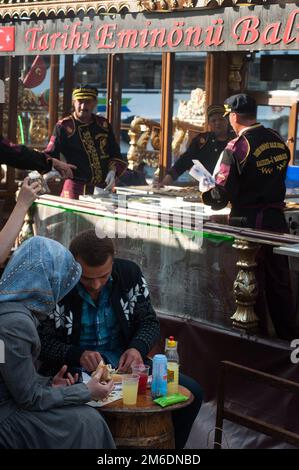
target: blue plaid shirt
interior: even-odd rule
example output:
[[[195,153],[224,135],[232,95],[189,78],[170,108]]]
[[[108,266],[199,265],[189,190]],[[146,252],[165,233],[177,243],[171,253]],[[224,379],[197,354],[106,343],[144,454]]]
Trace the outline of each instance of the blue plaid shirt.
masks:
[[[106,363],[110,363],[113,367],[117,367],[123,350],[121,338],[121,332],[117,318],[111,304],[112,280],[111,276],[107,283],[102,289],[97,304],[91,297],[81,284],[77,285],[78,292],[83,300],[82,307],[81,324],[80,345],[86,349],[98,351],[103,357]]]

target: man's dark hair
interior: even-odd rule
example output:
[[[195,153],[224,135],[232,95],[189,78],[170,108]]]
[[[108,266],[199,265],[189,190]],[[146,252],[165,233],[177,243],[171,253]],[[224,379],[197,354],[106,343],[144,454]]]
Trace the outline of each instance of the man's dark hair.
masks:
[[[252,113],[245,114],[241,114],[237,113],[238,117],[238,121],[241,123],[251,120],[256,120],[256,114]]]
[[[96,267],[94,266],[101,266],[106,263],[106,262],[110,256],[113,258],[115,253],[115,249],[112,240],[108,237],[104,237],[102,238],[98,237],[94,229],[90,229],[79,233],[76,237],[72,239],[71,243],[69,248],[71,252],[77,260],[79,256],[88,266]]]

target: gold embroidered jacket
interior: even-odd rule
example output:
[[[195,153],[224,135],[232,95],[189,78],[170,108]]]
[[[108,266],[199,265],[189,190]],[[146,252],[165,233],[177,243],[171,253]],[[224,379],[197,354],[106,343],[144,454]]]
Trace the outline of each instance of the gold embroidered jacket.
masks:
[[[76,165],[77,169],[74,172],[74,179],[80,181],[96,185],[101,185],[105,180],[107,173],[114,168],[116,175],[119,176],[124,172],[127,166],[126,159],[122,157],[118,143],[117,143],[111,127],[107,120],[103,117],[95,115],[90,123],[86,124],[79,121],[72,115],[71,115],[57,122],[46,151],[51,157],[60,158],[60,153],[64,156],[67,162]]]

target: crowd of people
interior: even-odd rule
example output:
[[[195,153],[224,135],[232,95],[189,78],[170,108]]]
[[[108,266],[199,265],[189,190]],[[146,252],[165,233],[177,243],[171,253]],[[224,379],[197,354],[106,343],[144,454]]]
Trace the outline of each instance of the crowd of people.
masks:
[[[99,412],[85,405],[92,399],[105,399],[113,389],[113,381],[102,383],[100,371],[86,383],[81,382],[82,371],[91,374],[102,360],[122,372],[129,372],[134,365],[144,363],[151,366],[151,352],[160,338],[159,319],[153,307],[148,286],[140,267],[133,262],[115,257],[115,250],[112,240],[106,236],[99,237],[93,229],[75,235],[68,249],[52,239],[36,236],[23,243],[11,257],[0,280],[0,339],[5,343],[5,362],[0,363],[0,448],[116,448],[107,424]],[[290,156],[288,147],[276,132],[261,125],[256,121],[257,107],[255,100],[246,93],[228,97],[224,105],[213,105],[208,108],[207,115],[210,131],[196,136],[185,153],[171,167],[161,184],[170,184],[191,167],[193,158],[199,160],[215,176],[215,186],[202,194],[203,202],[217,210],[231,203],[230,224],[279,232],[288,232],[283,212],[285,193],[285,178]],[[93,113],[97,98],[97,90],[87,86],[73,90],[74,113],[57,123],[45,153],[0,140],[0,162],[19,168],[33,169],[45,173],[55,168],[65,180],[61,195],[76,199],[82,194],[110,188],[127,167],[108,121]],[[292,302],[289,267],[287,258],[275,255],[270,246],[264,246],[259,252],[258,279],[261,295],[265,290],[267,305],[277,336],[283,339],[295,338],[295,308]],[[24,216],[40,190],[39,182],[31,183],[25,178],[15,208],[0,234],[0,262],[6,259],[21,227]],[[178,382],[192,392],[194,400],[188,407],[172,412],[176,449],[183,449],[204,397],[201,387],[195,380],[180,373]],[[265,299],[259,296],[256,310],[265,333]],[[62,154],[66,162],[59,160]]]

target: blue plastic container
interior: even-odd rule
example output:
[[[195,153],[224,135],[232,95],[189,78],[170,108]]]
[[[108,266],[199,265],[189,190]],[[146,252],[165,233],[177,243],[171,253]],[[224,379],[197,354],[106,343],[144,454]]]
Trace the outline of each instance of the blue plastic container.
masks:
[[[153,399],[163,396],[167,396],[167,357],[162,354],[157,354],[153,356],[152,377],[151,393]]]
[[[299,188],[299,166],[289,165],[287,170],[286,177],[286,181],[285,181],[287,189],[288,188]]]

